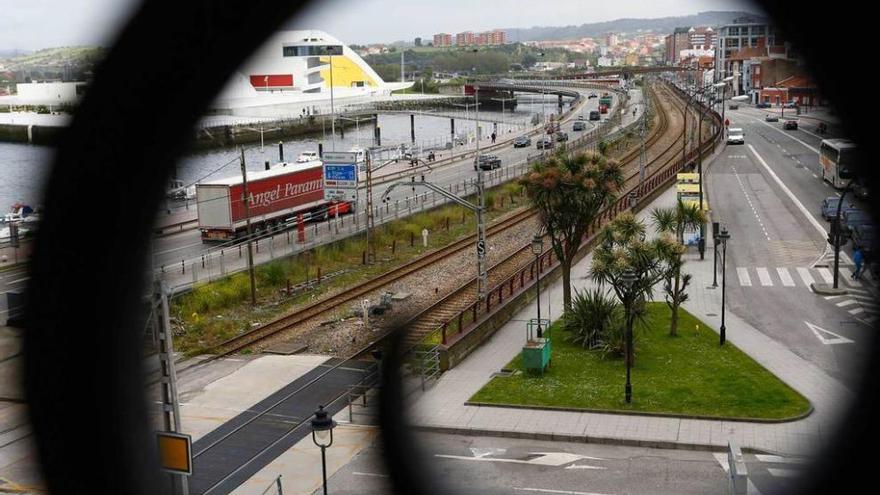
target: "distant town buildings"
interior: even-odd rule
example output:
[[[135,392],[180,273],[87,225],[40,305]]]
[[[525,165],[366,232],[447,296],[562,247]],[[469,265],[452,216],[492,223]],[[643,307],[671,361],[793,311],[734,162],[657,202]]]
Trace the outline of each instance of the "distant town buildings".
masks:
[[[433,47],[448,47],[452,46],[452,35],[447,33],[441,33],[433,35]]]
[[[486,46],[501,45],[507,42],[506,32],[502,30],[493,30],[484,32],[476,33],[469,31],[458,33],[454,37],[455,46]],[[433,45],[436,47],[449,47],[453,46],[453,38],[451,34],[443,33],[438,33],[433,36]]]

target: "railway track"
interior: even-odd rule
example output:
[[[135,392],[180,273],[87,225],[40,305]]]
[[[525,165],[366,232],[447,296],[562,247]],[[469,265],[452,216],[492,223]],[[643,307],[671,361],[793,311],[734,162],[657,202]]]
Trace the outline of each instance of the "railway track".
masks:
[[[317,399],[315,394],[322,395],[319,402],[325,404],[333,414],[345,406],[340,401],[353,392],[351,387],[340,383],[342,373],[355,373],[355,387],[362,391],[378,379],[374,364],[357,362],[378,344],[374,342],[359,350],[347,359],[339,359],[313,371],[302,384],[293,383],[290,392],[277,397],[273,396],[259,412],[250,413],[203,438],[195,447],[194,462],[212,464],[218,456],[225,459],[238,444],[238,439],[262,428],[263,423],[278,423],[274,416],[283,410],[289,416],[291,406],[301,406],[307,395],[309,407]],[[285,316],[247,333],[226,341],[215,347],[220,357],[255,344],[287,328],[297,325],[330,309],[415,272],[442,258],[471,247],[474,241],[473,235],[435,251],[394,270],[341,293],[310,305],[291,315]],[[474,282],[468,282],[408,321],[410,331],[404,341],[411,346],[416,346],[469,305],[473,305],[475,293]],[[280,442],[299,432],[297,437],[307,435],[306,426],[309,419],[308,414],[297,414],[285,431],[278,432],[277,426],[272,426],[273,436],[264,438],[262,448],[245,460],[244,464],[231,466],[232,471],[221,475],[204,487],[201,493],[208,493],[218,489],[240,471],[246,468],[257,469],[249,465]],[[668,168],[680,156],[673,151],[682,138],[672,138],[676,128],[670,125],[667,112],[661,112],[661,122],[657,129],[662,131],[651,136],[651,146],[661,146],[650,163],[660,167],[653,168],[651,176],[668,172]],[[490,287],[507,279],[511,270],[517,270],[535,261],[529,246],[525,246],[489,268]],[[537,215],[533,210],[522,210],[489,227],[487,234],[494,235]],[[626,155],[628,169],[632,168],[632,161],[638,158],[638,152]],[[638,176],[638,169],[627,175],[628,184]],[[711,148],[714,135],[702,144],[703,149]],[[659,143],[666,136],[671,138],[671,144]],[[636,188],[637,184],[625,187],[626,194]],[[377,342],[382,342],[387,335],[383,335]]]

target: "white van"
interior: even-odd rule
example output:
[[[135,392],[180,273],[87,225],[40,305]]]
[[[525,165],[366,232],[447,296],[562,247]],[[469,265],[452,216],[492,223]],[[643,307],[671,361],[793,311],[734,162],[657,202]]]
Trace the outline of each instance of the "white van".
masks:
[[[744,133],[742,128],[736,128],[732,127],[728,129],[727,144],[744,144]]]

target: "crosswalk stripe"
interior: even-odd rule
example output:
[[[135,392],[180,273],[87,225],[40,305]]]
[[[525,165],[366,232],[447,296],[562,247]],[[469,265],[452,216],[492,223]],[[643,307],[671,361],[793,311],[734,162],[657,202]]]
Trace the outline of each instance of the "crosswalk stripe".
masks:
[[[788,271],[787,268],[779,267],[777,270],[779,276],[782,281],[783,285],[788,287],[795,286],[795,283]]]
[[[848,268],[844,267],[840,267],[840,274],[846,284],[856,287],[862,287],[862,282],[852,279],[853,272]]]
[[[768,468],[768,472],[774,477],[795,478],[801,476],[801,471],[797,470],[786,469],[776,468]]]
[[[850,305],[857,304],[857,301],[853,300],[849,299],[851,300],[846,300],[842,302],[836,304],[836,306],[841,307],[849,306]]]
[[[871,303],[876,301],[876,298],[872,296],[857,294],[849,294],[849,298],[850,297],[863,301]]]
[[[740,285],[745,286],[751,286],[752,284],[749,276],[748,269],[744,267],[737,267],[737,274],[739,279]]]
[[[757,267],[756,270],[762,286],[772,286],[773,284],[772,280],[768,271],[766,267]]]
[[[785,457],[776,455],[762,454],[755,454],[755,456],[759,461],[763,462],[772,463],[795,464],[809,464],[811,461],[805,458],[789,457]]]
[[[819,268],[818,270],[821,276],[825,281],[825,283],[832,283],[833,281],[833,276],[830,271],[826,268]]]
[[[815,282],[808,268],[802,267],[797,267],[797,271],[800,277],[803,281],[806,286],[809,287]]]
[[[862,313],[865,311],[863,308],[859,307],[848,311],[850,314],[854,315]]]

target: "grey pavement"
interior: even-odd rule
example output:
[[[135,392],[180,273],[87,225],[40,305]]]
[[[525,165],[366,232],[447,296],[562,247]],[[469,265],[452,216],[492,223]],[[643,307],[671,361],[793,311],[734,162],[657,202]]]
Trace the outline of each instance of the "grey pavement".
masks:
[[[535,306],[530,304],[519,312],[459,366],[447,372],[411,406],[409,418],[413,426],[457,433],[472,433],[630,444],[663,447],[724,449],[731,439],[744,448],[788,455],[805,455],[815,452],[827,439],[832,438],[841,411],[848,406],[852,398],[846,387],[814,365],[753,327],[737,314],[728,310],[726,316],[727,338],[733,344],[810,400],[815,411],[802,420],[783,423],[738,422],[667,417],[468,406],[463,404],[519,352],[525,339],[524,323],[535,316]],[[699,261],[696,252],[688,253],[685,271],[694,275],[689,299],[683,307],[717,331],[720,325],[721,290],[701,290],[713,282],[711,249],[705,261]],[[542,314],[555,319],[562,314],[561,280],[542,291]],[[572,268],[572,279],[577,290],[591,286],[587,276],[591,260],[589,254]],[[643,220],[653,207],[673,205],[675,201],[675,189],[671,188],[638,214]],[[638,394],[638,375],[634,377],[634,394]]]

